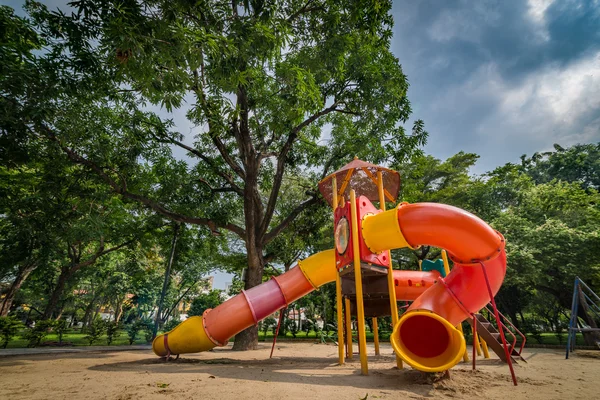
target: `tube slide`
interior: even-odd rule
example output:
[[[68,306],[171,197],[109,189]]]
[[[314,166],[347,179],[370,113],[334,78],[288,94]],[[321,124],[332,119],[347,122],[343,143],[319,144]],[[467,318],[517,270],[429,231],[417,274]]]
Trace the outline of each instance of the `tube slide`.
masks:
[[[324,284],[335,281],[336,273],[334,249],[316,254],[298,263],[298,266],[283,274],[238,295],[211,310],[207,310],[202,317],[194,316],[187,319],[170,332],[157,336],[153,342],[153,349],[156,355],[163,357],[169,354],[180,354],[207,351],[216,346],[225,346],[230,337],[247,328]],[[412,301],[419,297],[427,288],[432,287],[440,276],[439,272],[403,271],[393,271],[397,300]]]
[[[446,249],[454,263],[454,268],[445,279],[436,271],[393,271],[397,300],[414,301],[394,327],[391,342],[397,354],[407,363],[417,369],[428,372],[448,370],[459,362],[465,350],[464,337],[456,326],[486,305],[490,301],[481,263],[484,263],[494,296],[498,292],[506,271],[506,257],[504,249],[504,238],[478,217],[455,207],[431,203],[402,204],[394,209],[365,217],[362,222],[362,235],[369,249],[374,252],[403,247],[415,248],[421,245],[429,245]],[[170,332],[156,337],[153,343],[153,350],[158,356],[199,352],[226,345],[231,337],[326,283],[336,279],[335,250],[326,250],[299,262],[297,267],[267,282],[241,293],[217,307],[206,311],[202,317],[194,316],[183,322]]]
[[[311,292],[322,285],[335,280],[336,275],[334,250],[328,250],[316,254],[298,263],[297,267],[291,269],[287,272],[264,283],[241,293],[213,309],[206,310],[202,317],[194,316],[187,319],[170,332],[157,336],[153,342],[153,351],[159,356],[198,352],[209,350],[216,346],[224,346],[232,336],[253,325],[280,309]]]
[[[399,356],[414,368],[427,372],[434,372],[448,370],[459,362],[465,350],[464,337],[456,326],[486,305],[490,299],[483,271],[484,264],[493,294],[498,292],[506,273],[506,257],[503,236],[477,217],[463,210],[447,205],[430,203],[404,204],[394,209],[366,218],[363,222],[363,236],[368,247],[373,251],[382,251],[392,247],[429,245],[445,249],[454,263],[451,273],[444,279],[440,279],[417,298],[402,316],[395,327],[391,339],[392,345]],[[373,237],[386,239],[374,241]]]

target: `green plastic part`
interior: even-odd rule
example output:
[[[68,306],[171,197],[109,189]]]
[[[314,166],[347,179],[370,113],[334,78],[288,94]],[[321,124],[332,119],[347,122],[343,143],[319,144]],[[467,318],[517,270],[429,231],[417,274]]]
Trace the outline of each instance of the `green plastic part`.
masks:
[[[446,277],[446,273],[444,268],[444,264],[442,259],[438,259],[434,261],[428,260],[423,260],[421,266],[422,271],[429,271],[436,270],[440,273],[442,277]]]

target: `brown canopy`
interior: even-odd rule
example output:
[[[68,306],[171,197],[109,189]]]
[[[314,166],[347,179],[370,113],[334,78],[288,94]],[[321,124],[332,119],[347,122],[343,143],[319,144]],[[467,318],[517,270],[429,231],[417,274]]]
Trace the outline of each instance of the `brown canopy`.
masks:
[[[377,172],[381,170],[383,179],[384,193],[387,201],[395,202],[399,193],[400,183],[400,177],[399,173],[393,170],[366,162],[355,158],[354,160],[332,174],[323,179],[319,184],[319,191],[331,206],[333,204],[332,179],[335,175],[337,183],[338,196],[344,196],[349,200],[349,193],[353,188],[356,192],[357,196],[365,196],[372,201],[379,201],[379,195],[377,185]]]

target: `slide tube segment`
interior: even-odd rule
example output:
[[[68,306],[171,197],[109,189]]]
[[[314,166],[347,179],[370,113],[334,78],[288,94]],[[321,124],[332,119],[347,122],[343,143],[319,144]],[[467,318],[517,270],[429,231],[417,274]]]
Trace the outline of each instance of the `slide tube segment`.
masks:
[[[404,361],[415,368],[427,372],[435,372],[447,370],[459,362],[465,351],[465,339],[456,326],[486,305],[490,300],[480,262],[485,263],[493,295],[497,293],[502,283],[506,270],[506,255],[504,249],[504,238],[483,221],[472,214],[452,206],[432,203],[402,204],[398,208],[363,219],[363,235],[366,243],[372,251],[384,251],[390,242],[414,248],[424,244],[446,249],[455,266],[445,279],[440,278],[413,302],[397,323],[391,337],[392,346]],[[400,235],[394,239],[388,237],[393,235]]]
[[[169,354],[193,353],[209,350],[216,346],[225,346],[231,337],[243,330],[255,324],[280,309],[311,292],[324,284],[335,280],[336,274],[334,249],[318,253],[306,259],[299,262],[297,267],[262,284],[244,291],[236,296],[213,309],[205,310],[203,317],[193,316],[184,321],[171,331],[157,336],[153,342],[153,350],[157,356],[165,357]]]

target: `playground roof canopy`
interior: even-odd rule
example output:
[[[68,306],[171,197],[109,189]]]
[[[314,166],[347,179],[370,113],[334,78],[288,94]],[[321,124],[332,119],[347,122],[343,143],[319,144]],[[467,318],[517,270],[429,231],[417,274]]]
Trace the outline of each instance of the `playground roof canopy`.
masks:
[[[348,199],[350,192],[353,188],[358,196],[364,196],[373,201],[379,201],[379,194],[377,184],[377,173],[381,170],[383,180],[384,194],[387,201],[396,202],[400,187],[400,174],[393,170],[380,166],[375,165],[355,158],[354,160],[325,178],[319,184],[319,189],[321,193],[330,205],[333,205],[332,178],[336,177],[338,197],[343,196]]]

